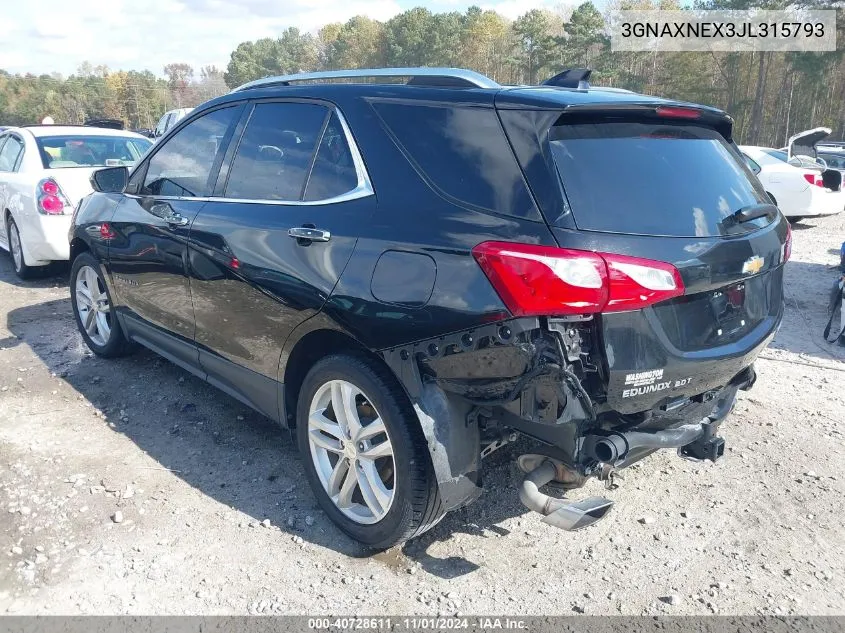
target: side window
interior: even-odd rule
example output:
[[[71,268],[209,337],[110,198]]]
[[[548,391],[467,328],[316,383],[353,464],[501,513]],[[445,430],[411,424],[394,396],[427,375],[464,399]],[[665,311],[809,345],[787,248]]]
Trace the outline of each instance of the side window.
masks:
[[[248,122],[232,164],[224,195],[229,198],[257,200],[298,201],[302,199],[303,188],[313,161],[314,152],[327,115],[327,108],[315,104],[295,103],[260,103],[255,106]]]
[[[0,171],[10,172],[15,171],[24,147],[23,142],[18,138],[14,136],[9,136],[6,141],[0,149]]]
[[[748,156],[743,154],[745,161],[749,168],[755,175],[761,173],[761,166]]]
[[[153,195],[187,197],[206,196],[210,191],[208,182],[215,159],[221,149],[220,145],[230,125],[234,125],[234,118],[239,109],[235,107],[228,107],[211,112],[193,121],[164,143],[149,160],[140,195]]]
[[[383,102],[374,102],[373,106],[387,128],[393,135],[404,153],[417,170],[440,195],[476,209],[525,218],[537,216],[537,211],[514,155],[494,110],[489,108],[457,106],[447,107]]]
[[[166,113],[166,114],[162,116],[156,126],[155,131],[156,136],[160,136],[163,134],[166,127],[166,123],[170,115]]]
[[[358,181],[354,163],[343,129],[336,113],[333,113],[323,135],[306,189],[304,200],[311,201],[326,200],[346,193],[356,188]]]

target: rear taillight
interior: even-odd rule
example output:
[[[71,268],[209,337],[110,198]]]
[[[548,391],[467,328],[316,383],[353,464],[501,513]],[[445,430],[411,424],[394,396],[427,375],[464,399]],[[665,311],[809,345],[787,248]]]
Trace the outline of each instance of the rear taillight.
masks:
[[[814,173],[803,173],[804,178],[809,184],[814,185],[820,187],[824,187],[823,177]]]
[[[680,275],[675,267],[667,263],[613,254],[503,242],[485,242],[473,248],[473,255],[512,314],[516,316],[585,314],[639,309],[682,294],[684,289]]]
[[[108,222],[105,222],[100,225],[99,232],[100,238],[106,240],[115,238],[116,234]]]
[[[57,215],[64,214],[66,208],[70,206],[67,198],[64,194],[56,181],[51,178],[41,179],[38,185],[36,192],[37,206],[39,213],[49,215]]]
[[[684,286],[679,272],[672,264],[620,255],[603,253],[602,256],[608,266],[610,286],[610,296],[605,311],[636,310],[683,294]]]
[[[792,238],[792,232],[791,225],[787,224],[787,232],[785,241],[783,245],[782,262],[785,263],[791,258]]]

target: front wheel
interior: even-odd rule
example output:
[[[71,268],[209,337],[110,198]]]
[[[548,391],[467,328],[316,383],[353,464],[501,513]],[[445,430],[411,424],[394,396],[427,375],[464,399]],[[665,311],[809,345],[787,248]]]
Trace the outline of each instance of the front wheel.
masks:
[[[99,263],[91,253],[83,252],[73,262],[70,278],[71,301],[76,322],[79,330],[89,348],[96,354],[103,357],[118,357],[132,351],[132,345],[127,340],[112,308],[111,298],[101,272]]]
[[[365,545],[377,549],[385,549],[421,534],[436,523],[444,515],[426,442],[410,404],[386,369],[367,359],[350,355],[334,355],[319,361],[305,378],[299,396],[297,411],[297,435],[307,477],[321,507],[342,531]]]

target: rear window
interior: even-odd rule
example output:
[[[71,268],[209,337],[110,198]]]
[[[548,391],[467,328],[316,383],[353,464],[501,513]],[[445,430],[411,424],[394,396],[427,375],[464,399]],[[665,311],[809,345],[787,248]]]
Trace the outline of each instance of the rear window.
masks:
[[[733,226],[722,221],[741,208],[769,201],[744,162],[715,130],[695,125],[622,122],[609,122],[555,126],[550,133],[552,152],[575,221],[579,229],[632,234],[701,237],[751,231],[771,221],[764,218]]]
[[[770,149],[763,149],[762,151],[768,155],[779,160],[783,162],[788,162],[788,156],[786,152],[780,150]]]
[[[139,138],[112,136],[98,136],[80,135],[78,136],[53,136],[36,138],[43,165],[45,169],[109,166],[131,166],[141,157],[152,144],[149,140]]]

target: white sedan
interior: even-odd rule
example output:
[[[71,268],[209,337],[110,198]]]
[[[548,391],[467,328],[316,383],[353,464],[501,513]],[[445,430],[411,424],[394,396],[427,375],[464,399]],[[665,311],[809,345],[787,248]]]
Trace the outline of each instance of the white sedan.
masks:
[[[793,221],[797,221],[803,218],[836,214],[845,209],[845,193],[840,186],[836,191],[825,187],[822,176],[818,169],[795,167],[777,156],[783,153],[776,149],[752,146],[740,146],[739,148],[745,156],[751,169],[755,172],[765,189],[784,215]]]
[[[68,231],[73,211],[79,200],[92,191],[89,179],[93,171],[100,167],[133,165],[152,144],[149,139],[131,132],[94,127],[46,125],[4,129],[0,134],[0,245],[11,253],[15,271],[23,279],[53,261],[67,260],[69,256]]]

